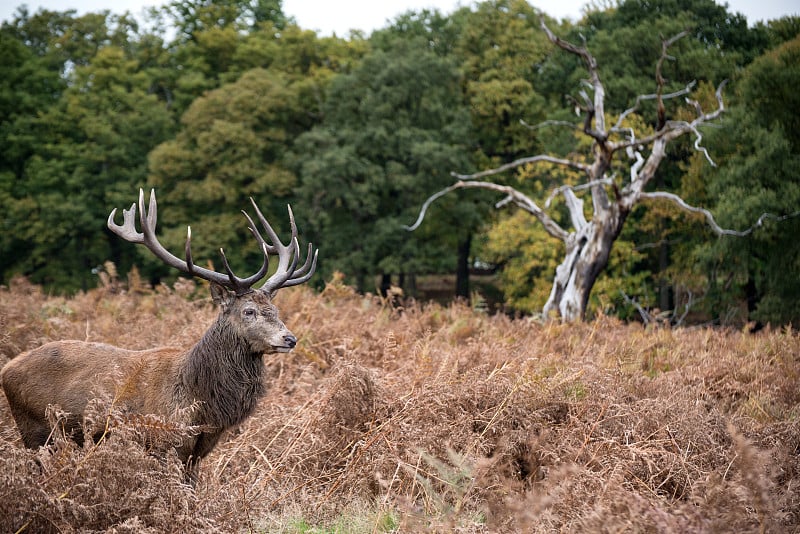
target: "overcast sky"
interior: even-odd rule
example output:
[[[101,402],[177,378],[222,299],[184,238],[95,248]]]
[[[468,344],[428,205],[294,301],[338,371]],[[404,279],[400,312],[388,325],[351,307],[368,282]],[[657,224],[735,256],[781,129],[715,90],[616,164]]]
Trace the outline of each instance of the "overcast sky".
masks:
[[[347,36],[350,29],[360,29],[368,34],[373,30],[384,26],[397,15],[412,9],[435,8],[448,14],[461,5],[470,5],[475,2],[465,0],[283,0],[284,13],[294,17],[302,28],[316,30],[326,36],[334,32],[340,36]],[[0,20],[10,20],[19,5],[27,4],[32,13],[41,8],[60,11],[75,9],[80,13],[107,9],[118,14],[126,10],[137,16],[144,7],[163,5],[168,0],[0,0]],[[775,19],[785,15],[800,15],[800,3],[796,0],[728,0],[731,11],[742,12],[751,24],[759,20]],[[531,4],[554,17],[578,19],[586,0],[530,0]]]

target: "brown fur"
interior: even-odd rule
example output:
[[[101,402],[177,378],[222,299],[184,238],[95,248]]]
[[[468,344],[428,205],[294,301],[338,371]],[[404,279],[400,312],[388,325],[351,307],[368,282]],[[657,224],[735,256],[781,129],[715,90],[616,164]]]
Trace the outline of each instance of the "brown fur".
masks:
[[[78,441],[82,441],[81,418],[90,399],[109,394],[121,408],[132,413],[155,414],[167,417],[194,406],[190,423],[204,428],[200,434],[186,438],[176,449],[179,457],[188,466],[187,477],[194,479],[198,462],[211,451],[225,430],[240,423],[251,414],[264,391],[262,376],[264,367],[262,354],[272,352],[287,352],[295,346],[296,339],[281,321],[268,293],[257,290],[240,296],[212,283],[212,297],[221,307],[220,315],[198,343],[189,350],[167,347],[141,351],[132,351],[104,344],[75,341],[58,341],[49,343],[14,358],[0,370],[0,378],[14,418],[26,447],[35,448],[46,444],[52,430],[46,416],[48,405],[54,405],[71,414],[66,426]]]

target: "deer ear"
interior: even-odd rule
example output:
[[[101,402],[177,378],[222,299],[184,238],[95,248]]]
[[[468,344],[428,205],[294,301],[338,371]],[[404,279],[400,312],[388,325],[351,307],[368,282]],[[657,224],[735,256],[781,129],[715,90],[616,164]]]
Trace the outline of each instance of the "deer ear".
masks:
[[[236,296],[235,292],[231,291],[217,283],[211,281],[210,289],[213,302],[221,307],[223,310],[227,310],[233,302]]]

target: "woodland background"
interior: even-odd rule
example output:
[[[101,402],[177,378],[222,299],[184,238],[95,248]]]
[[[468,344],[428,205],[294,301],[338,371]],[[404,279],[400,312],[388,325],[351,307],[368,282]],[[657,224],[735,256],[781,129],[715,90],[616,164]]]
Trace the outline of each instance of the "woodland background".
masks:
[[[746,238],[715,237],[702,220],[658,203],[637,207],[614,249],[611,264],[592,294],[591,320],[572,324],[487,313],[484,299],[440,304],[361,294],[393,283],[413,297],[433,280],[460,281],[459,294],[471,295],[464,273],[482,271],[480,293],[523,315],[541,308],[561,250],[524,212],[493,209],[493,195],[469,190],[437,200],[419,231],[405,232],[426,197],[452,183],[451,171],[470,172],[543,151],[573,156],[586,148],[571,129],[530,129],[545,120],[576,121],[571,101],[585,72],[575,57],[555,51],[539,28],[539,13],[523,1],[482,2],[451,13],[409,12],[370,36],[320,37],[285,18],[278,1],[175,1],[154,12],[146,27],[123,13],[20,12],[0,30],[0,364],[51,339],[86,339],[136,349],[168,344],[189,347],[216,316],[205,287],[181,278],[104,228],[110,209],[130,206],[141,187],[158,189],[163,242],[178,252],[191,223],[195,260],[215,259],[221,245],[238,273],[261,262],[240,213],[251,195],[285,236],[285,204],[292,203],[304,239],[321,246],[317,286],[280,290],[275,301],[299,341],[294,352],[266,357],[268,392],[251,418],[228,434],[203,464],[197,488],[184,486],[178,459],[162,450],[189,430],[171,420],[125,418],[111,399],[96,399],[85,423],[114,429],[97,442],[80,447],[56,431],[48,448],[25,450],[4,398],[0,395],[0,528],[13,532],[554,532],[797,532],[800,528],[800,337],[794,327],[800,314],[800,217],[768,218]],[[656,185],[712,211],[722,227],[747,229],[765,212],[783,216],[798,212],[800,19],[788,18],[749,27],[745,19],[708,0],[630,1],[589,10],[576,24],[546,20],[553,32],[588,47],[601,65],[611,115],[630,107],[637,94],[650,93],[662,37],[693,29],[670,49],[667,91],[696,79],[699,100],[713,98],[713,88],[729,78],[723,121],[702,131],[715,168],[686,139],[673,145]],[[578,178],[558,168],[522,168],[503,179],[540,201]],[[685,321],[747,326],[703,328],[637,324],[633,301],[653,314],[693,303]]]
[[[280,0],[185,0],[166,3],[144,25],[121,13],[28,12],[23,8],[0,28],[0,285],[21,274],[50,292],[68,294],[94,287],[106,260],[128,273],[134,265],[151,283],[174,275],[144,252],[104,230],[109,210],[130,206],[141,187],[158,189],[163,240],[171,250],[182,250],[186,224],[193,226],[195,258],[215,260],[222,245],[238,273],[261,262],[240,213],[252,195],[279,229],[286,232],[285,205],[292,203],[304,238],[321,246],[318,287],[338,270],[361,292],[396,284],[415,297],[431,275],[458,275],[457,294],[470,296],[467,272],[489,272],[505,310],[524,313],[542,309],[561,247],[523,212],[492,209],[497,198],[486,192],[463,192],[438,200],[419,231],[404,232],[428,195],[452,183],[451,172],[471,172],[539,152],[566,155],[577,149],[575,133],[567,129],[530,129],[546,120],[577,120],[567,95],[576,94],[585,71],[576,58],[556,51],[538,25],[541,13],[522,0],[479,2],[450,13],[408,12],[373,34],[322,38],[283,15]],[[657,187],[678,193],[690,204],[710,209],[723,228],[747,229],[764,213],[795,214],[800,206],[800,101],[800,18],[790,17],[749,26],[745,18],[710,0],[627,1],[590,8],[577,23],[545,20],[557,35],[585,45],[597,57],[608,93],[606,112],[618,114],[632,105],[635,95],[652,92],[661,39],[690,27],[691,34],[674,45],[664,71],[670,89],[697,79],[699,95],[708,97],[723,79],[731,79],[724,96],[729,110],[718,124],[703,131],[705,144],[718,166],[712,168],[687,138],[671,147],[668,164],[660,166]],[[591,313],[638,318],[633,302],[655,313],[692,303],[687,322],[798,324],[800,309],[800,218],[767,219],[749,237],[716,237],[697,216],[660,204],[638,207],[615,246],[611,264],[592,292]],[[575,179],[562,169],[537,167],[506,174],[505,182],[543,201],[553,188]]]

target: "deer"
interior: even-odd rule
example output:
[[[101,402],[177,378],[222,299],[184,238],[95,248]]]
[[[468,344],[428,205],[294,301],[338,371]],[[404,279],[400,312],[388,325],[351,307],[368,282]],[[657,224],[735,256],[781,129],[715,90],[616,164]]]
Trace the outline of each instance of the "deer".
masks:
[[[200,461],[213,450],[225,431],[239,425],[252,414],[264,392],[265,354],[290,352],[297,345],[297,339],[281,320],[272,299],[279,289],[306,283],[316,270],[318,251],[309,243],[305,261],[298,267],[301,254],[294,215],[288,206],[291,235],[288,245],[281,241],[252,198],[251,202],[268,242],[247,212],[242,210],[249,228],[263,255],[263,262],[256,274],[243,278],[234,275],[222,248],[220,252],[224,274],[194,264],[191,251],[191,225],[187,229],[184,260],[169,252],[156,238],[157,206],[155,190],[151,190],[148,207],[145,211],[144,190],[140,188],[138,204],[141,232],[136,229],[136,202],[123,212],[123,225],[115,223],[116,207],[111,212],[106,223],[109,230],[126,241],[143,245],[162,262],[182,272],[209,282],[212,300],[220,309],[218,316],[199,341],[189,349],[163,347],[146,350],[129,350],[102,343],[66,340],[50,342],[11,359],[0,371],[0,381],[24,445],[34,450],[47,444],[54,431],[47,415],[49,406],[58,406],[69,415],[60,423],[68,435],[79,444],[83,443],[82,423],[90,401],[104,393],[113,397],[124,413],[173,417],[179,413],[188,413],[192,427],[201,430],[172,444],[185,468],[186,481],[193,486],[197,479]],[[268,274],[270,255],[278,255],[277,269],[258,289],[253,286]]]

